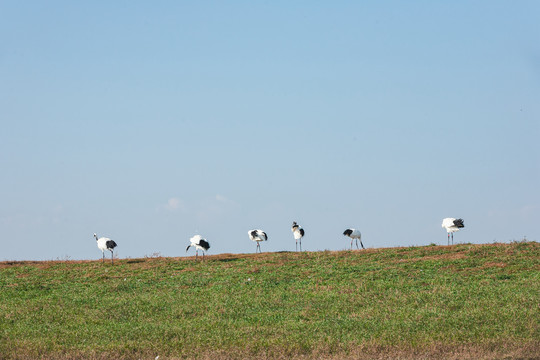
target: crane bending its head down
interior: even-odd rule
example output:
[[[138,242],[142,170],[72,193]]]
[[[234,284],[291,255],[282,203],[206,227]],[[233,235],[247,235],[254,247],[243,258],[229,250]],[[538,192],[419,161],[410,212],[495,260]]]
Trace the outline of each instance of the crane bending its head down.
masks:
[[[359,240],[363,250],[364,249],[365,249],[361,240],[361,235],[360,231],[352,228],[348,228],[350,229],[346,229],[342,234],[351,238],[351,249],[352,251],[353,239],[356,239],[356,243],[357,249],[359,249],[358,244],[358,242]]]
[[[462,228],[464,228],[464,223],[463,219],[448,218],[444,218],[442,223],[442,227],[446,229],[448,236],[448,245],[450,245],[450,235],[451,233],[452,241],[452,245],[453,243],[453,233],[458,231]]]
[[[256,251],[256,253],[258,249],[260,253],[261,251],[260,246],[260,242],[263,241],[267,241],[268,237],[266,233],[262,230],[258,229],[256,229],[248,231],[248,234],[251,240],[257,243]]]
[[[198,256],[198,252],[199,248],[203,253],[203,258],[204,260],[205,253],[210,247],[210,245],[208,241],[200,236],[201,235],[196,235],[191,238],[190,239],[190,245],[186,248],[186,252],[188,251],[190,247],[195,247],[196,249],[196,259]]]

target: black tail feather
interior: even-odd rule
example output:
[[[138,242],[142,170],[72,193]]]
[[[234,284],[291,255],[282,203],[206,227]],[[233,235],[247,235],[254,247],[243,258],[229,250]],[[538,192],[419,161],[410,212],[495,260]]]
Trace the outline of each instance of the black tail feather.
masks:
[[[464,228],[464,220],[462,219],[458,219],[453,221],[454,225],[458,228]]]
[[[205,239],[201,239],[199,242],[199,245],[206,251],[210,248],[210,244]]]

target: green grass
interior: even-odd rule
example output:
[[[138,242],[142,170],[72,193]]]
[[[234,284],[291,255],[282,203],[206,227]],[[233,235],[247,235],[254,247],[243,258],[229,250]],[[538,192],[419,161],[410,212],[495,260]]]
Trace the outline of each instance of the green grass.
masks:
[[[509,244],[434,246],[335,252],[271,253],[256,255],[239,255],[227,254],[207,257],[203,263],[190,258],[150,258],[117,260],[113,266],[96,261],[0,262],[0,359],[89,359],[140,359],[217,358],[441,358],[535,358],[540,352],[540,244],[533,241]]]

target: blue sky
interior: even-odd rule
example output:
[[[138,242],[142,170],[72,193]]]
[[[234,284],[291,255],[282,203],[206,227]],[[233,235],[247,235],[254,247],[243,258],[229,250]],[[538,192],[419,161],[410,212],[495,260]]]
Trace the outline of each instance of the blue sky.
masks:
[[[290,226],[294,220],[305,228],[304,250],[344,250],[350,243],[341,233],[348,227],[360,228],[366,248],[446,244],[446,232],[440,226],[443,217],[463,217],[466,228],[455,235],[456,242],[487,243],[526,239],[538,241],[540,162],[540,3],[535,1],[413,2],[233,1],[229,2],[61,1],[4,1],[0,3],[0,230],[3,236],[0,260],[92,259],[101,257],[92,235],[108,236],[118,243],[118,257],[183,256],[190,237],[199,232],[211,242],[210,254],[254,252],[255,248],[246,231],[260,227],[270,236],[262,251],[295,250]]]

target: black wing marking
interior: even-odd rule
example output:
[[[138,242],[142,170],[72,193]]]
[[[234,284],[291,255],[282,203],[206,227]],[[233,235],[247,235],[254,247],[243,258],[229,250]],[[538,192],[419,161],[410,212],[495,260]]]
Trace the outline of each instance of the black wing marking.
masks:
[[[458,228],[464,228],[464,222],[463,224],[464,220],[462,219],[458,219],[453,221],[454,225]]]
[[[108,250],[110,250],[114,249],[117,245],[113,240],[109,240],[106,242],[106,246]]]
[[[299,231],[302,237],[304,236],[305,232],[303,228],[302,227]]]
[[[353,230],[349,229],[346,229],[343,234],[343,235],[350,236],[352,234]]]
[[[205,239],[201,239],[199,242],[199,246],[200,246],[206,251],[210,248],[210,244]]]

